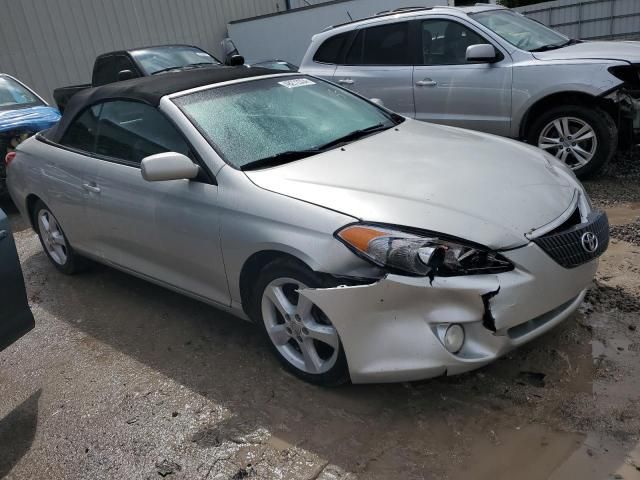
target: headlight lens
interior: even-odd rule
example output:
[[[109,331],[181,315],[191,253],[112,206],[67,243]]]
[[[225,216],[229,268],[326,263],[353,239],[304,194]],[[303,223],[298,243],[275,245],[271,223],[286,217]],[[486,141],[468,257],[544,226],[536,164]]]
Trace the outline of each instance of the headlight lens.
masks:
[[[359,224],[345,227],[337,232],[336,236],[347,246],[359,255],[381,267],[421,276],[450,276],[505,272],[513,269],[513,264],[499,254],[489,250],[429,235],[416,234],[379,226]]]

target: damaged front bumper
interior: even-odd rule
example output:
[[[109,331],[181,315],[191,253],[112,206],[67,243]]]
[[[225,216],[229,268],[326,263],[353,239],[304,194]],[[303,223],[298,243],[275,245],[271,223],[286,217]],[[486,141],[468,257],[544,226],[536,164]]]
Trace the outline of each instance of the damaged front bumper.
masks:
[[[597,269],[597,259],[570,270],[561,267],[532,242],[523,248],[501,253],[517,266],[513,271],[494,275],[481,275],[454,277],[436,277],[432,283],[428,278],[388,275],[373,284],[332,288],[300,290],[300,294],[308,298],[324,311],[340,334],[353,383],[410,381],[448,374],[457,374],[483,366],[549,330],[566,318],[580,305]],[[443,327],[458,323],[465,329],[465,341],[461,350],[454,355],[445,349],[442,337]]]

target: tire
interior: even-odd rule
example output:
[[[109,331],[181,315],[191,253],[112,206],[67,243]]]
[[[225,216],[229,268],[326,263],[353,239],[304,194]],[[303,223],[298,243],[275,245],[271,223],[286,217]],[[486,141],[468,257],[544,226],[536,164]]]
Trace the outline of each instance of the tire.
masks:
[[[314,288],[330,286],[307,267],[291,259],[278,259],[267,265],[260,273],[250,297],[249,314],[262,331],[272,350],[285,369],[303,380],[314,384],[326,386],[337,386],[350,381],[344,349],[337,332],[329,320],[319,308],[297,293],[297,288],[309,287]]]
[[[35,204],[32,213],[33,223],[40,240],[42,247],[49,259],[58,270],[64,274],[71,275],[76,273],[85,269],[87,265],[87,261],[76,253],[70,245],[67,238],[54,215],[50,210],[43,202],[38,200]],[[50,227],[47,231],[47,223]]]
[[[547,111],[534,120],[527,134],[527,142],[537,146],[568,164],[579,178],[585,178],[597,172],[611,159],[617,150],[618,140],[618,129],[611,116],[600,108],[575,105],[563,105]],[[577,138],[567,134],[567,127],[569,134],[579,133],[585,126],[588,130]]]

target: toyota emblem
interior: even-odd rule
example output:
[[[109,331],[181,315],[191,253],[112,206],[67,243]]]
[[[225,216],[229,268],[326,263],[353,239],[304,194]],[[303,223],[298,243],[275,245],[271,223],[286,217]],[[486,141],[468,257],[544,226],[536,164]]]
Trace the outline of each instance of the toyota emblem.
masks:
[[[597,249],[599,244],[597,236],[591,232],[587,232],[582,235],[581,240],[582,246],[585,251],[589,253],[594,253]]]

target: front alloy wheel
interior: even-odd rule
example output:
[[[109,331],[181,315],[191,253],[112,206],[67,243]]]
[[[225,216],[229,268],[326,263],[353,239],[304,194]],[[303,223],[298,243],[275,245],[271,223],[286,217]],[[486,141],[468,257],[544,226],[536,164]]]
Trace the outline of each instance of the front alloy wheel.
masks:
[[[309,374],[320,374],[329,371],[336,363],[340,344],[337,332],[323,312],[309,300],[298,293],[298,289],[309,288],[303,282],[290,278],[279,278],[268,284],[263,293],[262,306],[262,314],[265,327],[270,338],[275,347],[286,360],[298,369]]]
[[[252,293],[249,308],[251,317],[259,324],[275,354],[286,369],[304,380],[321,385],[334,386],[347,382],[349,378],[346,358],[338,332],[330,320],[320,308],[299,292],[303,289],[329,287],[337,285],[330,285],[307,267],[292,259],[278,259],[266,266],[261,272]]]
[[[597,150],[598,145],[598,141],[593,127],[581,119],[573,117],[563,117],[555,119],[544,127],[538,139],[538,147],[547,151],[569,166],[574,170],[585,166],[592,160]]]
[[[535,145],[563,162],[572,169],[578,177],[585,178],[597,171],[612,158],[617,149],[618,139],[618,129],[612,118],[606,111],[594,106],[590,107],[579,105],[562,105],[549,110],[540,115],[533,123],[528,131],[527,138],[528,143]]]

